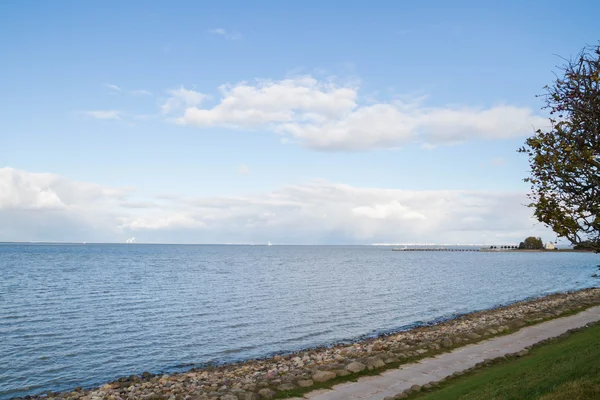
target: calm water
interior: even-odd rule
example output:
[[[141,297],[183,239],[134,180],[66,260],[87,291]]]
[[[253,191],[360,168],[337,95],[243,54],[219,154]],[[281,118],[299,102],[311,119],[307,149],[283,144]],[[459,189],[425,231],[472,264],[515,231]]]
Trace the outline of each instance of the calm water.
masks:
[[[0,245],[0,398],[99,384],[118,377],[148,370],[152,372],[173,371],[210,361],[222,362],[262,356],[371,335],[417,323],[549,293],[594,286],[598,283],[591,275],[596,272],[600,257],[593,254],[393,252],[387,247],[112,245]]]

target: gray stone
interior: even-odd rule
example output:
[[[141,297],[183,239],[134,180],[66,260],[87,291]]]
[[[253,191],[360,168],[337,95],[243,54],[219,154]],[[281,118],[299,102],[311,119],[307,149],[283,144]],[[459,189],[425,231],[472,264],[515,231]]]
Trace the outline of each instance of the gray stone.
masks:
[[[258,391],[258,393],[261,398],[270,399],[271,399],[275,396],[275,392],[272,390],[268,388],[264,388]]]
[[[259,400],[260,398],[261,397],[257,394],[252,392],[244,392],[246,393],[242,393],[238,394],[238,399],[241,400]]]
[[[468,332],[466,335],[468,338],[473,340],[480,339],[481,337],[480,335],[474,332]]]
[[[225,395],[220,397],[220,400],[239,400],[237,396],[232,394],[227,394]]]
[[[408,398],[408,394],[404,393],[400,393],[394,396],[394,398],[395,400],[399,400],[403,399]]]
[[[277,390],[282,391],[288,391],[293,390],[297,387],[294,384],[290,383],[283,383],[277,387]]]
[[[366,362],[367,367],[372,367],[368,369],[380,368],[384,366],[385,366],[385,362],[379,358],[377,357],[369,357]]]
[[[365,365],[359,362],[353,362],[351,363],[345,367],[345,369],[351,372],[355,373],[363,371],[366,367]]]
[[[317,371],[314,375],[313,373],[312,380],[315,382],[325,382],[330,380],[336,377],[336,374],[330,371]]]
[[[452,347],[454,343],[452,341],[450,338],[444,338],[441,343],[442,347],[447,348],[448,348]]]
[[[526,355],[530,352],[526,349],[524,349],[520,351],[515,354],[519,357],[521,357]]]
[[[315,383],[310,379],[303,379],[297,381],[298,386],[302,387],[303,388],[309,387],[313,385]]]
[[[421,386],[417,385],[412,385],[414,386],[410,386],[412,387],[410,388],[412,392],[417,393],[421,391]]]

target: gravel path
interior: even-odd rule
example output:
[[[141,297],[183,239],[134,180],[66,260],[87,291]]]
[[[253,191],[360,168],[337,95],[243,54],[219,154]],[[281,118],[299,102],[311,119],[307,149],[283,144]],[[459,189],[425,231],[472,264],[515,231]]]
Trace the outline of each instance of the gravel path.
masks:
[[[437,382],[457,372],[466,370],[487,359],[497,358],[509,353],[516,353],[543,340],[559,336],[569,330],[582,327],[591,322],[600,321],[600,306],[596,306],[574,315],[556,319],[524,328],[512,334],[495,338],[456,349],[452,352],[441,354],[435,357],[424,359],[416,363],[404,365],[399,369],[388,370],[377,376],[360,377],[357,382],[344,383],[335,386],[330,390],[319,390],[308,393],[304,398],[314,400],[351,400],[366,399],[379,400],[397,395],[414,385],[422,385],[432,382]]]

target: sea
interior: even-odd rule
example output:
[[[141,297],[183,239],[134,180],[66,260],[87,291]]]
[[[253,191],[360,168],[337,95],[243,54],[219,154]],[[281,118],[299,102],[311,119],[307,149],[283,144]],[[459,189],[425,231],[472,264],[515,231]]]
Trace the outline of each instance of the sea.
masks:
[[[227,363],[368,338],[454,317],[458,315],[548,294],[598,286],[600,280],[591,276],[598,271],[600,256],[588,253],[563,252],[414,252],[392,251],[390,246],[276,246],[108,244],[0,244],[0,399],[100,385],[119,377],[144,372],[171,373],[209,364]]]

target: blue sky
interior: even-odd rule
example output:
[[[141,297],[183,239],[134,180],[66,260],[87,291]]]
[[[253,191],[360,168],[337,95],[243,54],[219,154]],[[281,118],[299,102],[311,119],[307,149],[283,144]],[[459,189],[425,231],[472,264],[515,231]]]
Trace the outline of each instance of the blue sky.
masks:
[[[592,1],[514,1],[492,2],[457,1],[293,2],[205,2],[179,1],[77,2],[5,1],[0,4],[0,76],[0,167],[4,167],[4,196],[0,193],[0,215],[12,224],[0,230],[0,240],[122,240],[133,235],[140,241],[261,242],[275,235],[285,243],[369,243],[373,241],[465,241],[512,242],[527,232],[551,235],[529,219],[530,212],[521,206],[526,192],[527,159],[515,152],[534,127],[542,126],[546,116],[536,95],[552,80],[558,54],[567,57],[600,39],[599,5]],[[458,192],[471,194],[487,205],[487,213],[463,200],[439,207],[458,229],[421,228],[436,215],[435,200]],[[514,218],[512,226],[499,225],[482,196],[500,201]],[[322,204],[321,195],[337,185],[369,194],[369,198],[351,200],[347,192]],[[321,224],[325,209],[336,204],[347,208],[335,224]],[[283,197],[297,205],[294,213],[264,201]],[[289,188],[315,188],[320,194],[300,199]],[[255,209],[237,205],[223,211],[231,200],[262,205]],[[310,229],[291,234],[300,224],[295,218],[311,220]],[[212,199],[218,206],[190,205]],[[103,189],[93,195],[84,191],[91,186]],[[265,216],[260,223],[248,223],[257,215]],[[467,220],[471,214],[478,218],[477,227]],[[42,214],[50,222],[36,226]],[[417,205],[410,202],[429,192]]]

